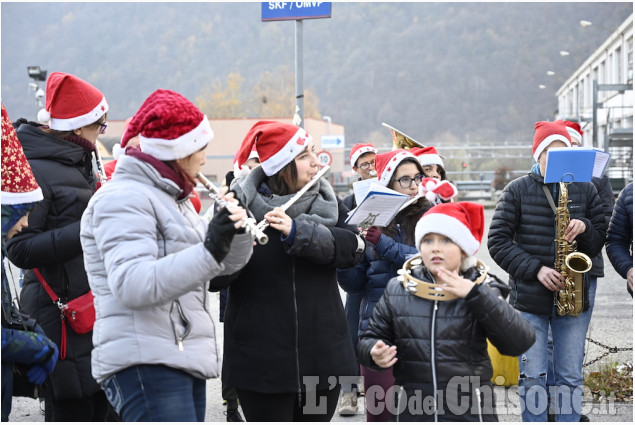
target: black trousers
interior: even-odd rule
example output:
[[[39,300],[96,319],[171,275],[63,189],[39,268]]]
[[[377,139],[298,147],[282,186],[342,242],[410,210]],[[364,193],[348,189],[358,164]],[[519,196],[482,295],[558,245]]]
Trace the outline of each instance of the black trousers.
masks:
[[[335,388],[328,390],[320,390],[302,393],[302,399],[300,403],[298,393],[291,393],[271,394],[255,392],[238,388],[236,389],[245,418],[248,422],[327,422],[331,420],[337,406],[340,389],[338,384]]]
[[[92,396],[84,398],[66,399],[59,399],[45,398],[45,422],[90,422],[119,421],[118,416],[111,407],[103,391],[99,391]]]

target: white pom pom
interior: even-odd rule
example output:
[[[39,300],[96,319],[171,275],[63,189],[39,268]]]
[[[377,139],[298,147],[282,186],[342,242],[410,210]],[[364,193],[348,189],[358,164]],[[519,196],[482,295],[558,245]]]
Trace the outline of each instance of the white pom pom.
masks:
[[[122,148],[120,143],[116,143],[118,144],[113,145],[112,150],[112,154],[114,159],[119,159],[120,156],[124,154],[125,150],[126,149]]]
[[[44,109],[42,109],[38,112],[37,117],[37,121],[40,123],[47,123],[50,121],[51,117],[50,112]]]
[[[431,180],[426,183],[426,190],[429,191],[433,191],[437,186],[437,182],[433,180]]]
[[[436,201],[436,195],[434,192],[430,191],[429,191],[425,193],[425,196],[428,201],[434,204]]]

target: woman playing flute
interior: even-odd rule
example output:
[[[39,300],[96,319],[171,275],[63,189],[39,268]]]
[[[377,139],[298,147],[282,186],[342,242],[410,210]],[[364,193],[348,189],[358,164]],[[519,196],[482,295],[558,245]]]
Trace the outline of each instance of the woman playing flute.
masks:
[[[312,139],[301,127],[272,121],[259,121],[251,128],[235,158],[236,164],[244,164],[255,144],[261,163],[244,176],[232,182],[231,187],[239,201],[252,212],[257,221],[266,220],[269,243],[254,247],[253,257],[229,285],[228,300],[225,315],[223,378],[224,384],[236,388],[246,421],[330,421],[336,407],[339,393],[339,377],[356,375],[356,358],[349,334],[335,273],[336,267],[350,267],[358,261],[363,251],[363,241],[349,228],[344,227],[338,208],[338,200],[328,182],[321,178],[285,210],[281,207],[315,178],[319,168]]]
[[[94,328],[92,374],[105,390],[110,402],[124,421],[205,421],[206,379],[219,376],[220,356],[215,335],[214,323],[209,310],[207,284],[212,277],[234,273],[246,264],[251,255],[253,238],[241,228],[240,221],[246,218],[246,211],[236,205],[230,205],[219,210],[209,224],[198,216],[188,197],[195,184],[194,178],[205,162],[205,147],[212,141],[213,132],[206,117],[189,101],[179,94],[168,90],[157,90],[147,98],[130,122],[122,138],[123,145],[129,138],[139,135],[140,149],[130,146],[119,160],[112,179],[92,198],[82,218],[80,235],[89,282],[94,295],[97,318]],[[227,203],[231,203],[233,197],[225,196]]]

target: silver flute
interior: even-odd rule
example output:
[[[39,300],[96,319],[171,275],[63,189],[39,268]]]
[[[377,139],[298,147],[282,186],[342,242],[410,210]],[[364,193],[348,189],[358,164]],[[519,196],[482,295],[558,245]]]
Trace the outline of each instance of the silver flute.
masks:
[[[287,202],[281,206],[282,210],[285,211],[292,205],[310,188],[316,183],[317,183],[322,176],[331,168],[327,165],[322,168],[316,175],[291,198]],[[259,230],[263,231],[271,224],[264,219],[259,222],[257,226]]]
[[[241,227],[245,228],[260,245],[268,244],[268,237],[262,230],[257,227],[255,218],[249,217],[241,220]],[[197,180],[203,184],[209,192],[209,196],[217,202],[222,207],[227,207],[228,205],[227,201],[221,196],[220,191],[215,185],[200,172],[196,174]],[[247,210],[248,215],[252,214]]]
[[[95,160],[96,163],[98,168],[98,172],[97,172],[100,183],[102,185],[107,181],[104,165],[99,151],[99,147],[96,143],[94,152]]]

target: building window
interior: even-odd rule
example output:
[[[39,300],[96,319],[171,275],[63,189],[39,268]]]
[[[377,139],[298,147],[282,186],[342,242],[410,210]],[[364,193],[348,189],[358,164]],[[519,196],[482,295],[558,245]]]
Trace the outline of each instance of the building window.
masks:
[[[629,39],[627,42],[627,83],[632,83],[633,79],[633,40]]]
[[[623,83],[622,78],[622,73],[621,52],[621,48],[617,48],[615,52],[614,58],[616,83],[619,84]]]

